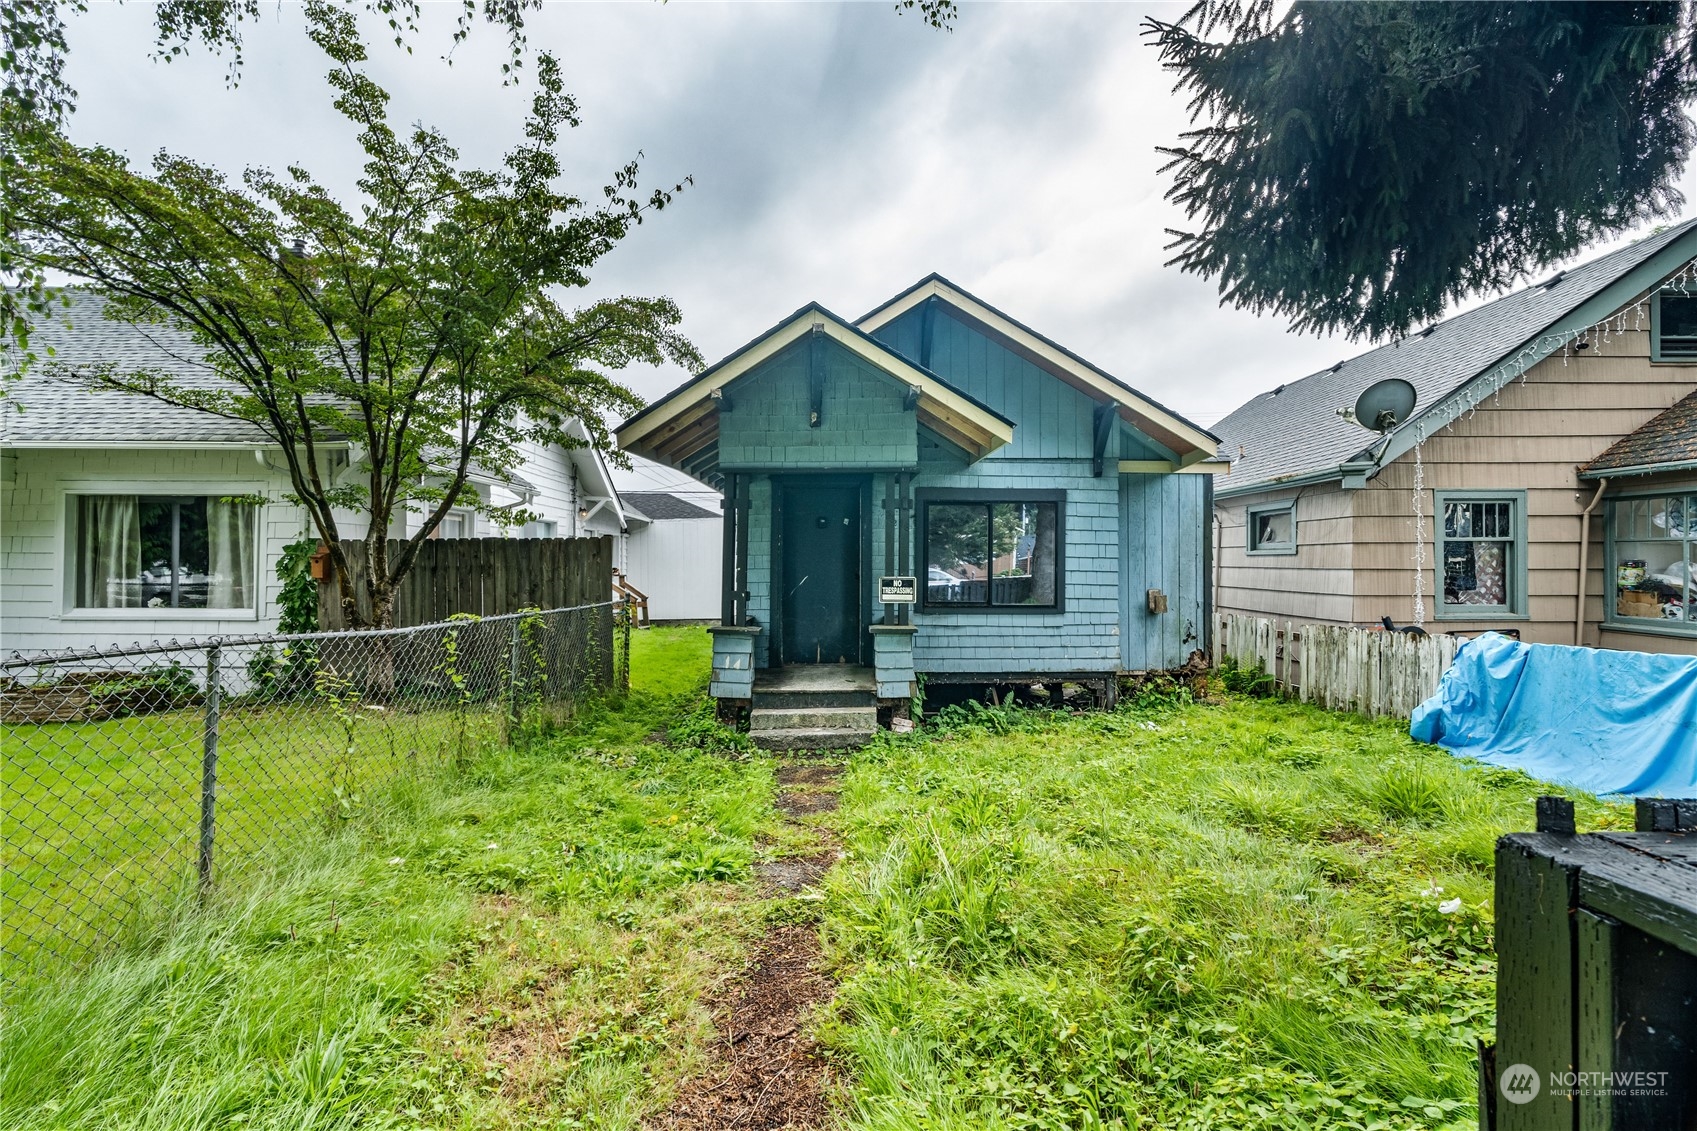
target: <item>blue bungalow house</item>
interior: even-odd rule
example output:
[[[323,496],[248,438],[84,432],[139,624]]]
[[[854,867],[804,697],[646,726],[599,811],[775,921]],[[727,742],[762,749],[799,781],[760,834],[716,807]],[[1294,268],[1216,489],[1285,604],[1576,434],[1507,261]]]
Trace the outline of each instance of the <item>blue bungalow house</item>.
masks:
[[[1121,672],[1176,668],[1205,643],[1209,614],[1211,480],[1218,438],[935,274],[852,322],[812,303],[625,422],[617,431],[620,447],[718,485],[725,497],[722,616],[715,633],[712,692],[728,715],[751,709],[753,730],[770,745],[840,746],[865,735],[876,717],[905,717],[917,685],[1085,685],[1110,704]]]

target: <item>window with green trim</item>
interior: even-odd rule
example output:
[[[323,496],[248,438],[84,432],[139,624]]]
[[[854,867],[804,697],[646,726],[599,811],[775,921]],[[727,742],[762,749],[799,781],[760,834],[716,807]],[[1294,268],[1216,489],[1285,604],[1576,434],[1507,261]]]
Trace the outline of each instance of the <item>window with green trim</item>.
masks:
[[[1608,503],[1610,584],[1612,593],[1607,620],[1629,627],[1652,626],[1679,631],[1697,632],[1697,587],[1692,576],[1697,567],[1697,493],[1672,493],[1649,496],[1613,499]]]
[[[1525,525],[1525,493],[1438,492],[1436,498],[1438,527],[1437,556],[1440,586],[1437,616],[1449,619],[1488,619],[1494,617],[1520,617],[1526,614]]]
[[[1280,503],[1249,507],[1246,511],[1246,552],[1250,554],[1289,555],[1297,553],[1295,506],[1294,499]]]
[[[1668,288],[1656,293],[1652,302],[1651,323],[1652,359],[1658,361],[1685,362],[1697,362],[1697,292],[1674,288]]]

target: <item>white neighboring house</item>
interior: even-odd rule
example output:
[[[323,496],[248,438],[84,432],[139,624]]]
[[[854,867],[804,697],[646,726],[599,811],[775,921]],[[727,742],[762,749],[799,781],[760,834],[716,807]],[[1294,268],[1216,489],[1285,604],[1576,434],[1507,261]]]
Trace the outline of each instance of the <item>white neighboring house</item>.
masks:
[[[51,374],[51,366],[39,364],[0,394],[0,651],[103,646],[130,641],[270,631],[278,618],[276,566],[284,546],[311,534],[303,507],[283,501],[290,485],[279,448],[250,424],[125,393],[89,390]],[[505,530],[488,516],[469,510],[453,513],[439,528],[438,537],[561,537],[622,535],[627,527],[622,506],[602,454],[593,449],[535,445],[516,474],[502,479],[474,469],[474,486],[491,507],[525,506],[539,521]],[[73,292],[71,308],[33,331],[32,349],[55,365],[160,369],[213,388],[217,381],[198,360],[204,351],[184,334],[105,320],[98,296]],[[332,451],[333,474],[346,474],[358,454],[345,445]],[[342,537],[359,538],[366,530],[358,515],[340,515]],[[231,496],[260,496],[261,505],[221,502]],[[409,514],[404,525],[416,531],[421,517]]]
[[[669,491],[625,491],[622,497],[630,529],[626,541],[626,572],[630,584],[647,596],[650,622],[715,621],[721,616],[722,534],[723,514]]]

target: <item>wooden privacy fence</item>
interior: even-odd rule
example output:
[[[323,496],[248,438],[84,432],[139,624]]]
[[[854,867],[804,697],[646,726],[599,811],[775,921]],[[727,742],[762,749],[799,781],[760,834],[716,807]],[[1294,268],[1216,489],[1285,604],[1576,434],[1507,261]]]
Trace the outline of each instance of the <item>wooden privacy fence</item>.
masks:
[[[1409,717],[1417,706],[1435,693],[1440,677],[1450,667],[1463,640],[1450,635],[1421,635],[1334,625],[1314,625],[1220,613],[1216,614],[1213,639],[1215,666],[1230,662],[1245,668],[1260,667],[1273,677],[1277,686],[1305,701],[1336,710],[1348,710],[1371,716]]]
[[[612,601],[613,551],[611,536],[587,538],[519,539],[498,538],[429,540],[422,544],[414,567],[397,589],[393,626],[399,628],[438,623],[459,612],[491,617],[530,608],[551,609],[576,607]],[[326,632],[346,629],[338,589],[332,580],[319,585],[319,625]],[[341,543],[353,572],[354,587],[364,605],[367,559],[365,542],[352,540]],[[392,557],[400,552],[402,543],[390,539],[387,552]]]

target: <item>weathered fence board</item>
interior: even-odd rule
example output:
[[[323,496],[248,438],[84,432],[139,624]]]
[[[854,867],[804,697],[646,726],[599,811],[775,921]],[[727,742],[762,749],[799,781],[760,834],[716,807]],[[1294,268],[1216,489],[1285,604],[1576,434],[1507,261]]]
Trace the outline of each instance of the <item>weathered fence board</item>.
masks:
[[[1213,661],[1217,667],[1229,661],[1241,667],[1259,667],[1273,677],[1280,689],[1328,709],[1353,711],[1372,716],[1407,717],[1433,693],[1463,641],[1451,635],[1421,635],[1356,628],[1352,626],[1303,624],[1222,613],[1216,615]]]
[[[495,616],[531,608],[567,608],[612,601],[613,550],[611,537],[560,539],[442,539],[423,542],[413,568],[398,588],[394,609],[395,628],[440,622],[457,613]],[[324,632],[346,629],[337,586],[328,580],[319,585],[319,626]],[[342,547],[352,569],[355,587],[364,608],[367,555],[364,541],[344,541]],[[387,552],[392,556],[399,553],[402,543],[391,539]]]

